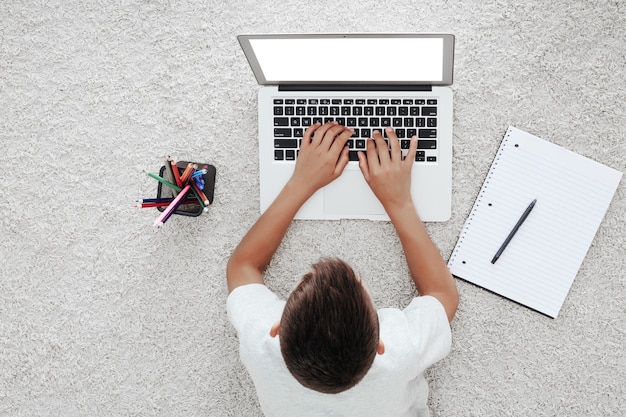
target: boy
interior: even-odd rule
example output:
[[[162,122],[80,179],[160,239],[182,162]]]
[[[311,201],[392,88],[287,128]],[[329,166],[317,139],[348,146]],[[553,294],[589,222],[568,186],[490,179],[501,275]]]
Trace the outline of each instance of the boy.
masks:
[[[388,127],[389,147],[378,130],[368,142],[365,152],[359,152],[359,166],[368,184],[387,212],[403,246],[410,272],[419,294],[405,309],[375,309],[366,287],[349,265],[337,259],[322,259],[300,282],[285,303],[263,285],[263,274],[296,213],[312,194],[341,175],[349,159],[346,143],[354,131],[332,122],[310,126],[305,133],[292,177],[272,204],[244,237],[231,256],[226,270],[229,293],[226,310],[240,338],[240,356],[254,382],[262,410],[266,416],[373,416],[377,417],[428,416],[428,386],[422,374],[425,369],[448,354],[451,344],[450,323],[457,309],[458,297],[455,282],[439,252],[429,237],[414,207],[410,193],[410,175],[418,140],[414,137],[404,160],[394,130]]]

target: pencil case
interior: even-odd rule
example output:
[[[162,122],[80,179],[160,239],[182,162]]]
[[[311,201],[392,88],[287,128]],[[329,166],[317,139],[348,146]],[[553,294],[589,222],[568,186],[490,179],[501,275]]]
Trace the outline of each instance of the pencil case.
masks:
[[[204,189],[202,190],[211,204],[213,203],[216,172],[216,168],[210,164],[204,163],[195,163],[193,164],[197,164],[199,169],[206,169],[207,173],[202,175],[204,182]],[[199,204],[184,204],[179,206],[172,214],[195,217],[203,213],[203,206]],[[157,189],[157,198],[174,198],[175,196],[174,190],[167,186],[165,186],[160,182],[158,182]],[[164,165],[159,171],[159,175],[171,182],[175,183],[174,179],[170,177],[169,172]],[[179,161],[176,165],[179,172],[181,175],[189,163],[188,161]],[[156,207],[161,212],[165,211],[165,207]],[[190,193],[190,197],[195,194]]]

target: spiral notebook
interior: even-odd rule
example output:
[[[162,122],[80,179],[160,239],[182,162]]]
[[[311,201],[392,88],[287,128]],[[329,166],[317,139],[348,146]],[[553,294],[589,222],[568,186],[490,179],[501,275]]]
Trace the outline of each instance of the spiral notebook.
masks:
[[[460,234],[448,264],[453,275],[551,317],[556,318],[615,193],[622,176],[620,172],[518,129],[509,126],[477,198]],[[531,202],[536,199],[536,204],[495,263],[490,262]]]

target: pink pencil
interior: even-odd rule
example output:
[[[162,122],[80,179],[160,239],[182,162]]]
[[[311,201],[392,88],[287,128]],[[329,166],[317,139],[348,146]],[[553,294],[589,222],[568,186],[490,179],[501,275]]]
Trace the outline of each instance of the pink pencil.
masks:
[[[155,221],[153,226],[158,228],[162,227],[164,223],[168,220],[171,215],[187,196],[191,189],[191,185],[186,185],[176,197],[161,214]]]

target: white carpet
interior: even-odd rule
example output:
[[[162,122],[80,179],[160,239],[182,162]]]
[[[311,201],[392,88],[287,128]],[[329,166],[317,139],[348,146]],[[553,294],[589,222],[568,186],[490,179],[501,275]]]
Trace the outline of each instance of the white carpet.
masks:
[[[453,213],[450,222],[427,224],[445,259],[449,256],[507,126],[512,125],[626,172],[626,5],[622,0],[570,1],[362,1],[148,1],[7,1],[0,3],[0,379],[0,416],[260,416],[254,389],[238,358],[236,334],[225,316],[225,264],[229,254],[258,215],[257,85],[236,41],[237,34],[273,32],[447,32],[456,34]],[[593,416],[626,415],[626,278],[625,235],[626,188],[622,182],[557,320],[547,318],[466,283],[458,282],[462,304],[453,325],[453,353],[428,371],[433,416]],[[369,283],[377,306],[404,306],[415,293],[391,224],[362,221],[295,222],[266,275],[269,287],[286,296],[298,279],[319,256],[337,255],[352,263]],[[151,230],[158,211],[133,209],[134,199],[154,195],[157,184],[140,171],[157,171],[166,156],[212,162],[218,169],[215,202],[209,214],[196,218],[173,217],[158,234]],[[390,65],[402,65],[402,57],[390,57]]]

